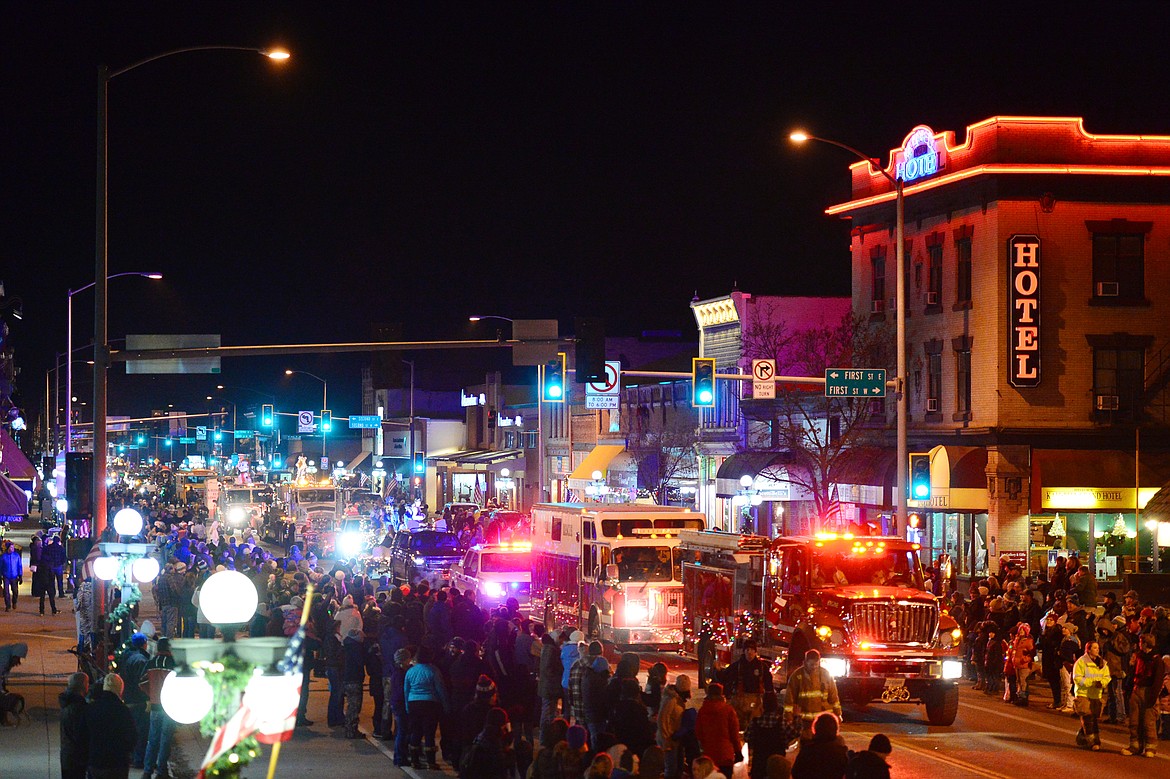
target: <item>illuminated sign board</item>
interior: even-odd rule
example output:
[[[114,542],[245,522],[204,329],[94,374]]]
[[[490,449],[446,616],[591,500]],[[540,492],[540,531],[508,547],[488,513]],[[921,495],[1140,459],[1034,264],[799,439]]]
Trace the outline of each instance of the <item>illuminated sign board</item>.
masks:
[[[1088,511],[1101,510],[1127,512],[1133,512],[1135,501],[1135,490],[1131,487],[1126,488],[1112,487],[1108,488],[1092,487],[1047,487],[1041,489],[1041,509],[1046,510],[1081,510]],[[1137,494],[1140,507],[1144,508],[1151,498],[1158,492],[1159,488],[1141,488]]]
[[[1040,385],[1040,239],[1034,235],[1015,235],[1009,239],[1007,248],[1009,289],[1008,332],[1008,359],[1009,383],[1016,388],[1034,388]]]
[[[895,176],[905,182],[910,182],[936,174],[945,167],[946,157],[945,146],[940,147],[936,140],[934,130],[924,125],[920,125],[912,130],[895,156]]]
[[[461,391],[461,407],[482,406],[486,404],[486,398],[485,394],[481,393],[477,395],[473,393],[470,395],[466,394]]]

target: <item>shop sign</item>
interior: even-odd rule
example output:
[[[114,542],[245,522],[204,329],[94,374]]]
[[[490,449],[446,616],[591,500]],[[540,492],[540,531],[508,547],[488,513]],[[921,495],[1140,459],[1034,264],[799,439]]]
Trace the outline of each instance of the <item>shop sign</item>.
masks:
[[[508,417],[498,413],[497,418],[497,425],[500,427],[521,427],[523,424],[523,420],[521,415],[517,415],[514,417]]]
[[[1016,388],[1032,388],[1040,385],[1040,239],[1034,235],[1014,235],[1008,241],[1009,317],[1009,383]]]
[[[907,183],[936,174],[945,167],[945,146],[941,147],[937,143],[934,131],[924,124],[914,128],[906,138],[902,148],[895,154],[895,176]]]
[[[1049,487],[1041,489],[1041,509],[1064,510],[1097,511],[1101,510],[1126,512],[1134,510],[1134,488]],[[1141,488],[1138,493],[1139,507],[1143,509],[1150,499],[1157,493],[1159,488]]]
[[[1011,550],[1001,550],[1000,555],[1001,560],[1006,558],[1008,562],[1017,566],[1026,571],[1028,568],[1028,555],[1027,551]]]
[[[472,395],[464,394],[461,390],[461,407],[482,406],[486,404],[486,398],[485,394],[481,393],[477,395],[473,393]]]

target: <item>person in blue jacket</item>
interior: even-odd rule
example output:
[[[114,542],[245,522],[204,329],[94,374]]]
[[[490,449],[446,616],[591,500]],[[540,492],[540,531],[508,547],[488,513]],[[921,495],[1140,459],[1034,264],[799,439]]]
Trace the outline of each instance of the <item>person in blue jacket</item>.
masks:
[[[561,661],[563,670],[561,680],[562,691],[565,711],[569,709],[570,696],[569,687],[570,670],[580,656],[580,650],[579,643],[584,642],[584,635],[580,630],[576,630],[571,633],[568,640],[561,646]]]
[[[16,608],[19,587],[23,579],[23,562],[22,555],[18,547],[10,541],[4,541],[4,550],[0,557],[0,586],[3,590],[6,612]]]
[[[448,697],[445,683],[438,667],[433,663],[434,653],[430,647],[423,645],[419,650],[416,664],[406,673],[404,680],[404,694],[411,731],[410,736],[410,755],[412,768],[424,768],[421,761],[425,742],[426,767],[435,770],[440,768],[437,758],[436,733],[440,718],[448,706]]]

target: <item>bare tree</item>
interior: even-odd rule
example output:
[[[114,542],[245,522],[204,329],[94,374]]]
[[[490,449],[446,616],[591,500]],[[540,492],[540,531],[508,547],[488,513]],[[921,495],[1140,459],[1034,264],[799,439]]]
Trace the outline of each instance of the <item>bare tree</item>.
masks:
[[[688,408],[686,411],[671,409],[662,414],[655,414],[645,407],[639,407],[634,414],[627,434],[627,450],[638,464],[638,486],[656,493],[660,504],[666,504],[666,487],[673,480],[683,478],[694,478],[697,474],[697,462],[695,448],[698,438],[695,418]]]
[[[827,516],[836,500],[830,486],[843,480],[848,451],[880,443],[884,425],[882,400],[870,398],[827,398],[819,384],[806,387],[778,384],[775,401],[757,401],[743,405],[746,415],[771,422],[773,448],[786,450],[792,455],[783,473],[762,473],[769,478],[789,481],[813,495],[818,516]],[[820,377],[831,367],[889,367],[892,344],[887,327],[848,314],[839,322],[830,325],[794,330],[766,310],[748,321],[743,334],[744,358],[774,358],[781,375]]]

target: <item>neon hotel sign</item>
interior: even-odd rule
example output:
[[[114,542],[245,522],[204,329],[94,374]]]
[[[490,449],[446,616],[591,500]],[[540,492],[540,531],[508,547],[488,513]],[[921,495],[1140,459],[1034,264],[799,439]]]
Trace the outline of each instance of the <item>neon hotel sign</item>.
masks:
[[[920,125],[912,130],[905,140],[903,146],[895,155],[895,176],[908,183],[938,173],[945,165],[945,146],[941,147],[937,143],[934,131],[925,125]]]
[[[1019,388],[1032,388],[1040,385],[1040,316],[1039,312],[1040,292],[1040,239],[1034,235],[1015,235],[1008,240],[1008,278],[1010,283],[1008,321],[1009,327],[1008,360],[1010,385]]]

